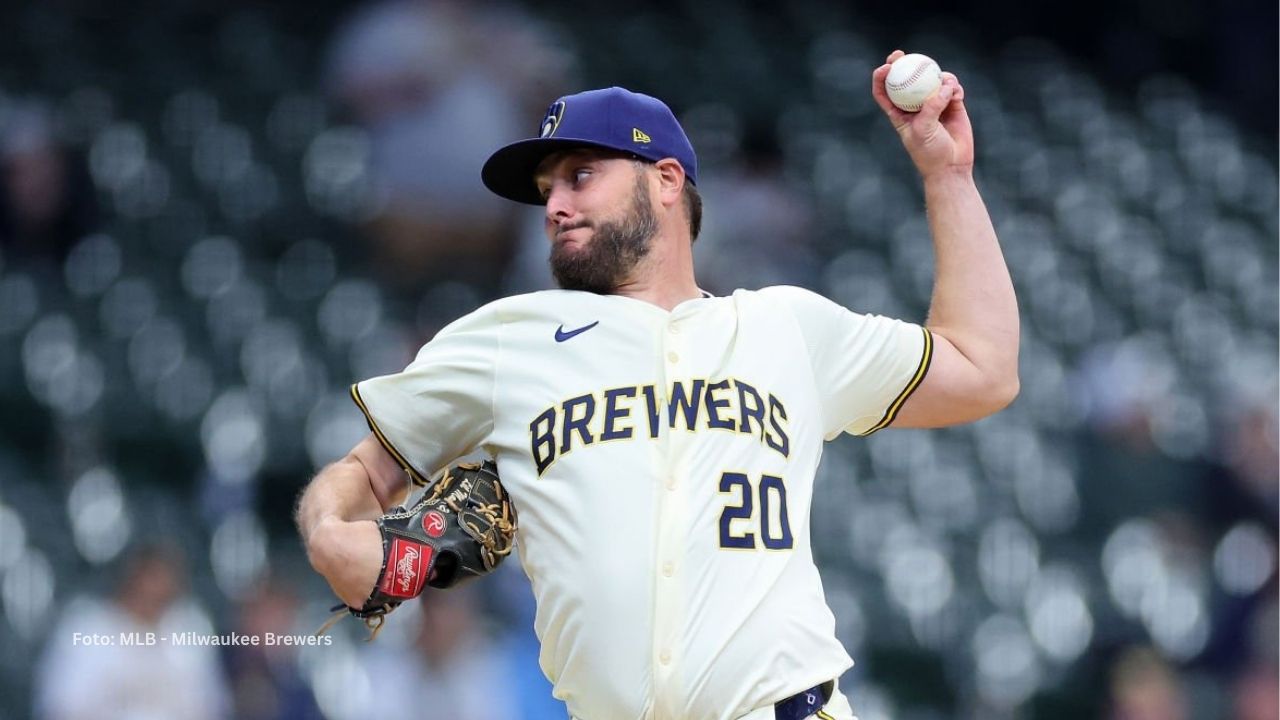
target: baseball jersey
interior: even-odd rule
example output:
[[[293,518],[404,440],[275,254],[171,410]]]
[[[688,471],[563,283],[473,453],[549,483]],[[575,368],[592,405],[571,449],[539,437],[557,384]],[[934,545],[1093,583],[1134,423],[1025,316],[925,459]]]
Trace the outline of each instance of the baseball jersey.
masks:
[[[556,290],[509,297],[489,304],[445,327],[402,373],[361,381],[351,391],[381,443],[418,479],[477,448],[493,456],[519,515],[518,550],[536,598],[540,665],[574,717],[584,720],[734,718],[840,675],[853,663],[838,641],[810,549],[809,526],[813,481],[824,441],[845,432],[867,434],[887,425],[927,372],[932,346],[930,332],[915,324],[855,313],[799,287],[776,287],[684,301],[672,310],[623,296]]]

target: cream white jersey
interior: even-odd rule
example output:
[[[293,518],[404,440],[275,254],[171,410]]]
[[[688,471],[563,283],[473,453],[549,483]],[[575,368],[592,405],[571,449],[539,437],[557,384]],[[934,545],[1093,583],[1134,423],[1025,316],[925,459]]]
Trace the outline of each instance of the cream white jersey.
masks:
[[[403,372],[358,383],[352,393],[384,446],[419,479],[477,448],[493,456],[519,515],[518,549],[537,601],[535,629],[541,641],[540,665],[574,717],[584,720],[736,718],[840,675],[853,663],[837,640],[810,545],[810,503],[823,441],[845,432],[865,434],[887,425],[927,371],[932,345],[928,330],[910,323],[851,312],[812,292],[790,286],[689,300],[668,311],[638,299],[559,290],[510,297],[488,304],[443,329]]]

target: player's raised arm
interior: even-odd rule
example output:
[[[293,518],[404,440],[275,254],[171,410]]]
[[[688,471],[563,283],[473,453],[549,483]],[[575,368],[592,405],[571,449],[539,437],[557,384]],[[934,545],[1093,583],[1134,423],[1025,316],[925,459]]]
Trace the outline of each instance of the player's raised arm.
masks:
[[[936,254],[936,275],[927,324],[934,338],[933,358],[924,381],[902,407],[893,427],[936,427],[980,419],[1007,406],[1018,393],[1019,316],[1013,287],[992,223],[973,177],[974,152],[973,133],[964,103],[964,90],[954,74],[943,72],[941,85],[916,113],[901,110],[892,103],[884,85],[892,63],[904,54],[896,50],[872,75],[873,96],[890,120],[923,179],[928,219]]]
[[[299,501],[296,518],[300,534],[312,565],[328,582],[339,598],[349,605],[357,607],[363,604],[377,580],[383,564],[382,536],[375,522],[385,509],[392,506],[407,486],[407,475],[373,435],[369,435],[344,457],[321,470],[307,487]]]

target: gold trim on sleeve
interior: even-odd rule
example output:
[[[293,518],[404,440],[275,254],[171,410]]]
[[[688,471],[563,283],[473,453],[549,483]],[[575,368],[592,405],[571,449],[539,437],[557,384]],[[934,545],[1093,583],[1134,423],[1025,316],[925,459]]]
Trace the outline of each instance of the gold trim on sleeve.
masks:
[[[399,452],[387,438],[378,426],[359,393],[358,384],[353,384],[350,389],[350,393],[354,401],[365,417],[368,425],[379,442],[406,472],[413,483],[418,486],[424,487],[428,484],[428,480],[412,466],[410,462]]]
[[[902,406],[920,385],[927,373],[930,365],[933,351],[933,342],[931,333],[927,328],[921,327],[924,338],[924,346],[921,359],[916,371],[907,385],[889,406],[881,420],[876,425],[860,435],[867,436],[890,425],[895,419]]]

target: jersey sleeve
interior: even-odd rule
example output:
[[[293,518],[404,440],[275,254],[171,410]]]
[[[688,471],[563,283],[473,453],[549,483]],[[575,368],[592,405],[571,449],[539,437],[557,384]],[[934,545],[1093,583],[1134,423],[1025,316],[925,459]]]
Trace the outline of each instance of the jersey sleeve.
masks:
[[[859,435],[868,435],[891,424],[902,406],[924,379],[932,357],[933,341],[930,331],[919,325],[881,316],[853,312],[815,293],[796,287],[775,287],[767,290],[782,300],[791,311],[803,337],[819,396],[825,437],[829,440],[844,432]]]
[[[415,483],[424,484],[434,471],[449,462],[471,452],[484,442],[494,427],[493,406],[494,376],[499,345],[500,323],[491,308],[482,308],[448,325],[421,348],[413,362],[400,373],[367,379],[352,386],[351,394],[378,440],[409,474]]]

